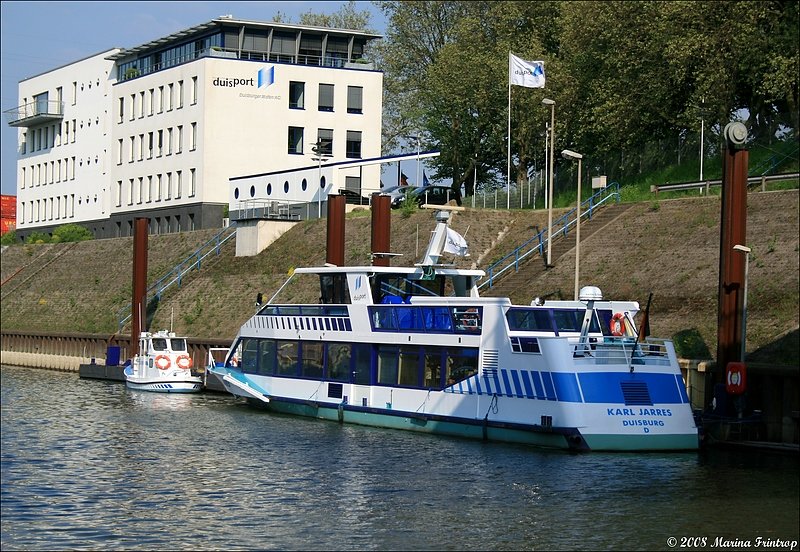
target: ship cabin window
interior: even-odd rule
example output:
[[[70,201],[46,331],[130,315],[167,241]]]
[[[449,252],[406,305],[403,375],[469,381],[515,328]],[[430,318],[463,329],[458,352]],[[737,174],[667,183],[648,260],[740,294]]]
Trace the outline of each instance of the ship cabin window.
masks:
[[[444,296],[469,297],[473,283],[473,277],[458,275],[454,276],[446,275],[437,275],[431,279],[424,279],[410,278],[404,274],[374,274],[371,278],[371,285],[373,292],[373,303],[389,303],[396,302],[395,297],[409,303],[409,296]]]
[[[167,340],[163,338],[152,338],[152,347],[154,351],[168,351],[167,344]]]
[[[367,385],[383,385],[430,389],[441,389],[477,374],[478,370],[478,348],[407,345],[383,345],[359,343],[279,340],[244,338],[237,344],[235,357],[241,359],[240,368],[245,373],[269,376],[287,377]]]
[[[508,309],[506,316],[510,331],[529,331],[554,333],[558,334],[562,332],[571,333],[580,333],[586,309],[558,309],[536,308],[515,308]],[[595,313],[591,320],[589,333],[599,333],[604,332]]]
[[[179,338],[170,339],[170,344],[172,351],[179,352],[186,352],[187,348],[185,339]]]
[[[320,301],[324,304],[350,304],[351,300],[348,287],[346,274],[320,274]]]
[[[373,331],[392,331],[434,333],[467,333],[480,334],[482,327],[482,307],[434,307],[400,304],[388,304],[369,307],[370,318]]]

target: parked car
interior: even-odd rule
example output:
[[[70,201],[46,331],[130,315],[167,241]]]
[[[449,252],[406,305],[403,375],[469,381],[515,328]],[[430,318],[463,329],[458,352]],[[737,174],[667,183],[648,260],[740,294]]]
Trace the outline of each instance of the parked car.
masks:
[[[443,185],[430,185],[419,187],[411,186],[401,187],[388,193],[392,197],[391,204],[392,208],[399,208],[407,195],[420,206],[424,204],[430,204],[443,205],[455,198],[452,187]]]

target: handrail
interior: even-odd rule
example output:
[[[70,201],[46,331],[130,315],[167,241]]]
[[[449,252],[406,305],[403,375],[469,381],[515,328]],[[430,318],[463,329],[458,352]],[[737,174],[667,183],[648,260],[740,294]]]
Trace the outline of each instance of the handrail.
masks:
[[[478,289],[487,285],[491,288],[498,277],[513,267],[518,272],[521,261],[538,251],[541,256],[548,241],[547,226],[545,228],[516,248],[510,253],[488,267],[486,271],[488,279],[479,285]],[[619,183],[613,182],[581,203],[581,218],[591,219],[595,210],[613,198],[618,203],[620,202]],[[556,238],[561,232],[566,236],[570,226],[576,224],[575,207],[554,221],[552,235]],[[497,271],[495,267],[508,263]]]
[[[660,191],[678,191],[702,188],[708,188],[711,186],[717,186],[723,184],[721,179],[714,180],[694,181],[673,184],[655,185],[651,185],[651,192],[658,194]],[[772,182],[788,180],[795,180],[800,178],[800,173],[796,172],[792,173],[786,173],[774,175],[749,176],[747,180],[747,186],[761,182]]]
[[[214,253],[219,256],[221,246],[237,234],[229,227],[223,229],[173,268],[166,274],[148,286],[146,293],[148,296],[155,290],[154,296],[160,300],[161,295],[176,282],[180,286],[184,275],[192,270],[200,268],[202,260]],[[132,316],[132,303],[130,303],[117,312],[119,332]],[[226,237],[222,237],[226,232],[230,232]],[[208,246],[208,251],[203,252]]]

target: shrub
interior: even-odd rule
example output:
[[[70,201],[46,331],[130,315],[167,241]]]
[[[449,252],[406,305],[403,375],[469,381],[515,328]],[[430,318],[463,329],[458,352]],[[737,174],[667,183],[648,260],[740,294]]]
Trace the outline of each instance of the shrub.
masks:
[[[28,244],[35,244],[50,243],[51,239],[49,235],[45,233],[41,232],[33,232],[26,238],[25,243]]]
[[[13,245],[19,243],[19,241],[15,230],[12,230],[0,237],[0,245]]]
[[[60,226],[53,231],[53,242],[75,242],[89,240],[93,238],[91,231],[80,225],[71,223],[61,226]]]

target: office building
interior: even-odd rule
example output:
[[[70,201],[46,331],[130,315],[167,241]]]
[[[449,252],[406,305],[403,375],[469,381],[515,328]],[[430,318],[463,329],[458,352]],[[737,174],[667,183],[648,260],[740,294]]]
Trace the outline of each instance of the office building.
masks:
[[[238,176],[319,167],[319,155],[331,163],[379,156],[381,148],[382,74],[364,59],[368,43],[380,36],[362,32],[243,20],[225,16],[130,49],[114,48],[19,82],[19,107],[6,111],[10,125],[19,128],[17,175],[17,234],[23,238],[33,232],[48,232],[65,223],[79,223],[90,229],[96,237],[132,236],[133,218],[149,217],[151,234],[219,227],[229,206],[230,181]],[[285,201],[319,201],[318,187],[309,185],[301,194],[276,186],[274,199]],[[372,166],[347,177],[347,186],[361,188],[360,179],[380,182],[379,166]],[[336,193],[339,189],[329,184],[322,193]]]

